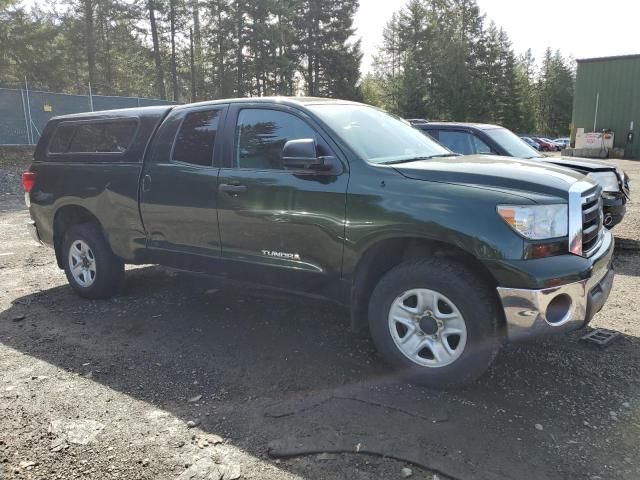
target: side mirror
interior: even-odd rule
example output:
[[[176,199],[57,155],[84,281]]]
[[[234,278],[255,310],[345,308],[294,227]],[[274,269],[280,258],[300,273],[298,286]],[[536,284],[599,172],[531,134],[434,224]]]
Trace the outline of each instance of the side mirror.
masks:
[[[321,162],[317,155],[316,141],[313,139],[297,139],[288,141],[284,145],[282,153],[282,161],[286,169],[315,169]]]

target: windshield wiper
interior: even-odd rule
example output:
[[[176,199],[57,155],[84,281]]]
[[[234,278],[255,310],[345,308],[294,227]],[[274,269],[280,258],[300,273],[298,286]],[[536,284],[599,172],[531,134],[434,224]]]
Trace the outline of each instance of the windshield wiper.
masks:
[[[463,156],[460,154],[456,153],[452,153],[442,154],[438,154],[427,156],[414,157],[408,159],[394,160],[385,162],[381,162],[381,164],[386,165],[390,165],[397,164],[406,163],[425,160],[430,160],[435,158],[454,157]]]

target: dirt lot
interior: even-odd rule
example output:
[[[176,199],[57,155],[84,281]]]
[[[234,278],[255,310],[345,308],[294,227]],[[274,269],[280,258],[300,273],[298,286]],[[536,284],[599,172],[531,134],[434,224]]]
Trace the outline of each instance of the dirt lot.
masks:
[[[625,222],[614,231],[624,242],[616,257],[617,276],[611,298],[592,325],[621,331],[625,336],[606,349],[578,341],[582,332],[505,349],[488,375],[467,389],[446,393],[410,386],[395,378],[376,357],[370,343],[349,333],[347,311],[322,302],[288,298],[252,289],[233,288],[151,267],[130,268],[122,294],[110,301],[86,301],[75,296],[54,263],[52,250],[32,244],[23,225],[28,218],[19,184],[22,160],[0,165],[0,478],[26,479],[326,479],[410,478],[510,479],[640,479],[640,280],[640,207],[632,204]],[[618,162],[640,186],[640,162]]]

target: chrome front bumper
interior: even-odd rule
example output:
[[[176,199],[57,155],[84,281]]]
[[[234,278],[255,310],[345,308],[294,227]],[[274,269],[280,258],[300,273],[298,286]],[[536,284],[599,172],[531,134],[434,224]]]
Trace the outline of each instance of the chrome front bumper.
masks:
[[[503,306],[506,320],[508,341],[517,341],[575,330],[586,326],[607,300],[612,287],[614,274],[611,260],[613,255],[614,241],[610,232],[606,231],[599,249],[593,256],[594,265],[590,277],[579,282],[538,290],[503,288],[499,287],[497,290]]]

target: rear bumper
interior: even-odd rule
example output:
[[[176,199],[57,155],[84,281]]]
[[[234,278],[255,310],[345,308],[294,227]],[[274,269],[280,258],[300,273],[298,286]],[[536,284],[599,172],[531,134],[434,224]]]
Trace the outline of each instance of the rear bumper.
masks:
[[[499,288],[497,290],[503,306],[507,325],[508,341],[519,341],[546,335],[551,335],[575,330],[586,326],[597,312],[602,308],[608,297],[612,287],[614,275],[612,260],[614,245],[613,236],[606,230],[601,248],[593,256],[593,267],[589,277],[581,281],[538,290],[527,289]]]
[[[42,240],[41,239],[36,225],[34,221],[29,221],[27,224],[27,228],[32,237],[34,241],[41,245],[43,244]]]

